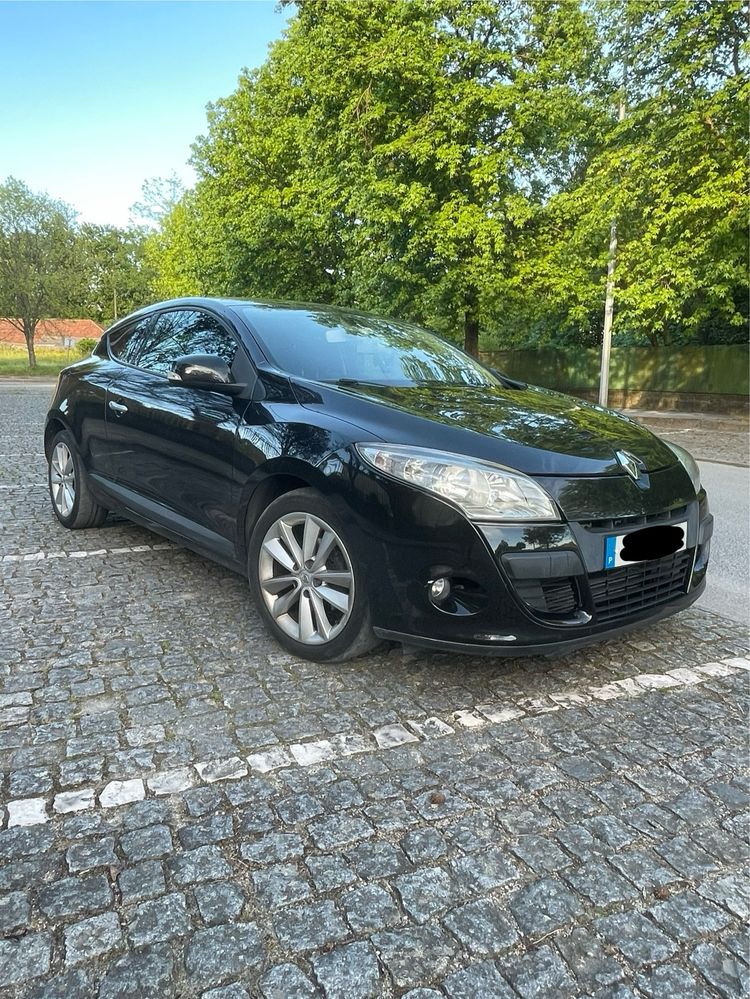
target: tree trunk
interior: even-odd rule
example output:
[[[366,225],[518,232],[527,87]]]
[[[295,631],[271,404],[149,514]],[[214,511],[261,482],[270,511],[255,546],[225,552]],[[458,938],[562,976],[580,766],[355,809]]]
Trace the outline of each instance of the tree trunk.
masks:
[[[36,367],[36,358],[35,353],[34,338],[36,330],[36,322],[32,322],[24,321],[24,333],[28,354],[30,368]]]
[[[464,315],[464,348],[471,356],[478,357],[479,347],[479,321],[477,311],[476,299],[474,295],[467,296],[466,309]]]

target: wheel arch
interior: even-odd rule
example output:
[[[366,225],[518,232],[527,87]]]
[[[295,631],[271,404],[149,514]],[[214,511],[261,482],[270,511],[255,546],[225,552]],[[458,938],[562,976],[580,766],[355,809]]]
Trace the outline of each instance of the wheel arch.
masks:
[[[341,662],[366,654],[379,646],[382,641],[373,633],[368,587],[364,582],[354,590],[354,573],[358,572],[359,555],[347,532],[339,536],[338,514],[345,502],[339,491],[322,469],[311,467],[314,474],[299,478],[287,473],[267,476],[253,494],[253,514],[256,509],[261,520],[260,526],[250,517],[246,518],[247,545],[252,550],[252,565],[247,557],[250,589],[261,616],[278,642],[294,654],[313,661]],[[263,561],[260,557],[264,546],[264,532],[279,518],[284,519],[293,511],[304,519],[308,514],[326,524],[343,552],[346,564],[342,566],[350,573],[348,585],[339,593],[346,592],[347,600],[344,608],[339,601],[329,601],[333,593],[320,591],[322,599],[330,602],[345,616],[331,620],[329,608],[322,618],[328,620],[328,631],[320,624],[319,612],[312,612],[314,632],[318,634],[318,643],[313,632],[308,640],[275,620],[273,607],[263,595]],[[304,576],[305,565],[289,567],[300,572],[297,593],[302,600],[304,587],[324,586],[326,581]],[[343,567],[325,562],[320,572],[322,576],[326,568],[338,570]],[[266,508],[273,503],[272,511]],[[335,586],[343,581],[336,579]],[[281,580],[289,579],[282,574]],[[341,524],[348,529],[350,524]]]
[[[266,470],[263,475],[251,484],[249,494],[246,498],[242,507],[242,515],[239,522],[242,526],[237,539],[242,565],[246,561],[249,542],[253,527],[265,509],[275,500],[289,492],[305,488],[316,488],[320,490],[323,476],[314,467],[301,462],[285,462],[277,467]]]
[[[50,457],[52,441],[57,434],[62,431],[70,431],[68,425],[63,421],[59,415],[50,415],[46,423],[44,431],[44,452],[48,461]]]
[[[246,563],[250,537],[256,522],[270,503],[289,492],[299,489],[313,489],[335,505],[341,514],[348,518],[347,488],[348,476],[341,473],[348,467],[348,459],[344,449],[329,453],[323,461],[315,464],[296,456],[285,455],[270,459],[259,466],[246,482],[238,509],[236,537],[236,549],[240,565]]]

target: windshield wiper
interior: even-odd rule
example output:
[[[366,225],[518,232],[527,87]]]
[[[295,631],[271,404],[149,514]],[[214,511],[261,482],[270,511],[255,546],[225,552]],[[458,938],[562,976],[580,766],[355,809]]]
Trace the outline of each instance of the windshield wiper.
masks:
[[[486,384],[479,384],[461,381],[450,381],[435,379],[424,379],[401,382],[376,381],[364,380],[347,377],[323,381],[327,384],[331,384],[337,387],[395,387],[412,388],[427,387],[450,388],[456,387],[485,388],[490,387]],[[505,388],[524,389],[528,387],[526,382],[514,379],[498,371],[492,370],[494,374]]]
[[[528,388],[528,383],[522,380],[514,379],[498,369],[490,368],[489,370],[500,380],[504,387],[522,390]]]
[[[363,380],[347,377],[330,380],[325,380],[325,383],[334,385],[338,387],[376,386],[381,387],[389,383]]]

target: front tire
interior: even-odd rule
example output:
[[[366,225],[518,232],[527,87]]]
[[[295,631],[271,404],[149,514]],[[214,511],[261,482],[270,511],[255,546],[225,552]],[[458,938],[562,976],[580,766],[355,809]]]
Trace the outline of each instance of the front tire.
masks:
[[[331,505],[313,489],[300,489],[286,494],[270,504],[257,521],[248,545],[248,576],[253,597],[267,627],[277,641],[296,656],[313,661],[345,661],[370,652],[380,643],[372,631],[364,574],[357,560],[349,529],[342,523]]]
[[[72,435],[67,431],[60,431],[51,442],[48,465],[48,485],[53,510],[59,522],[68,529],[86,529],[100,526],[106,518],[107,510],[98,504],[92,494]]]

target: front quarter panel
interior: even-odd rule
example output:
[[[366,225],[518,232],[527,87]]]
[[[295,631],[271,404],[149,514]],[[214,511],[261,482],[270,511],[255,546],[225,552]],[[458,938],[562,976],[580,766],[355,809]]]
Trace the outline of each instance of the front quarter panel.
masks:
[[[243,489],[246,506],[263,480],[274,475],[290,475],[317,489],[332,504],[348,532],[355,556],[366,577],[374,626],[419,634],[427,625],[434,636],[449,640],[455,636],[456,620],[432,611],[427,601],[427,584],[437,566],[448,565],[454,575],[474,581],[489,597],[489,606],[476,625],[482,631],[482,621],[500,619],[518,630],[524,623],[513,598],[503,584],[491,553],[482,536],[455,507],[428,493],[380,474],[362,461],[351,444],[364,435],[356,427],[318,411],[319,426],[309,424],[310,412],[275,409],[273,422],[268,407],[257,407],[254,423],[247,420],[239,432],[238,461],[245,478]]]
[[[279,390],[274,398],[268,398],[262,402],[251,402],[244,414],[237,432],[235,460],[235,478],[238,488],[237,549],[242,552],[245,546],[245,514],[258,487],[271,476],[290,477],[317,489],[337,504],[347,491],[342,484],[342,474],[346,478],[344,465],[338,455],[355,441],[361,439],[364,432],[354,425],[322,411],[314,414],[299,404],[293,393]]]

